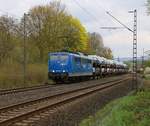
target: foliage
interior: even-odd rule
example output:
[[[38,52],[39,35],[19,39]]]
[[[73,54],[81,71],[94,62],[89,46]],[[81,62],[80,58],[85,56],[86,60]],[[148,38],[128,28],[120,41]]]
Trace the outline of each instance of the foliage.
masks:
[[[64,44],[66,44],[63,46],[68,47],[68,50],[76,51],[80,51],[83,52],[87,49],[88,41],[88,35],[84,27],[83,27],[78,19],[74,18],[71,16],[69,16],[67,20],[69,21],[67,22],[66,20],[66,25],[65,33],[66,31],[65,35],[66,34],[65,36],[68,36],[65,38],[67,38]],[[68,26],[69,26],[71,27],[66,27]]]
[[[27,67],[27,80],[26,84],[23,84],[23,78],[22,69],[22,65],[15,63],[16,64],[2,65],[0,67],[0,89],[5,89],[20,87],[25,87],[37,85],[39,84],[43,84],[48,81],[47,72],[47,65],[45,64],[28,64]],[[9,72],[8,70],[9,67]]]
[[[42,5],[31,8],[27,14],[24,14],[20,20],[16,20],[14,17],[4,16],[0,16],[0,70],[1,68],[0,75],[0,83],[6,84],[6,85],[10,82],[15,85],[16,84],[23,84],[23,75],[24,55],[26,54],[26,61],[28,74],[31,73],[31,77],[38,80],[31,80],[29,76],[27,79],[29,80],[26,82],[36,82],[40,83],[42,81],[47,81],[47,76],[43,71],[47,72],[45,68],[47,65],[48,52],[52,52],[64,50],[74,51],[78,51],[83,52],[89,54],[97,54],[106,57],[110,57],[111,51],[110,49],[104,47],[101,36],[96,33],[96,38],[93,38],[93,34],[88,34],[85,28],[78,19],[74,17],[67,13],[65,6],[59,2],[54,1],[46,5]],[[44,67],[41,67],[42,75],[39,75],[38,71],[41,71],[36,67],[39,63],[39,67],[45,65]],[[27,49],[25,54],[23,49]],[[28,69],[31,65],[31,71]],[[92,47],[89,45],[95,45]],[[19,76],[17,75],[19,71]],[[40,80],[37,78],[42,78]]]
[[[112,102],[105,107],[97,113],[96,114],[95,116],[91,116],[87,119],[81,122],[80,126],[118,126],[149,126],[150,121],[149,117],[150,109],[150,92],[148,91],[141,92],[137,93],[136,95],[124,97],[123,99],[116,100]]]
[[[147,0],[147,6],[148,14],[150,14],[150,0]]]
[[[146,60],[148,61],[144,61],[144,67],[150,67],[150,60]]]
[[[60,3],[62,2],[50,2],[50,4],[46,5],[35,6],[29,10],[28,14],[24,14],[19,23],[15,18],[6,16],[1,16],[0,19],[0,62],[8,60],[11,60],[16,62],[23,63],[23,49],[25,45],[27,56],[27,63],[43,63],[47,62],[47,56],[48,52],[61,51],[61,50],[78,51],[90,54],[94,54],[102,56],[108,58],[112,58],[112,52],[110,48],[104,47],[103,41],[101,35],[97,33],[88,34],[84,26],[80,22],[77,18],[75,18],[66,12],[65,6]],[[24,35],[26,41],[24,46]]]
[[[28,50],[36,50],[38,51],[37,56],[39,53],[39,57],[38,55],[40,61],[46,61],[48,52],[58,51],[66,49],[72,51],[80,51],[84,52],[87,48],[88,36],[86,32],[86,30],[82,25],[79,20],[73,17],[66,12],[65,11],[65,7],[58,2],[53,2],[46,6],[37,6],[33,8],[29,11],[29,15],[26,18],[26,28],[27,34],[31,49]],[[23,28],[24,21],[25,20],[22,20],[21,24]],[[31,52],[29,57],[32,57],[32,53],[34,53],[35,52]],[[22,18],[24,19],[25,17]]]
[[[97,114],[93,116],[89,116],[89,118],[82,121],[83,122],[79,125],[82,126],[114,126],[112,125],[117,126],[149,126],[150,121],[149,117],[150,109],[150,105],[149,107],[150,101],[149,102],[150,96],[150,82],[149,80],[145,80],[144,82],[143,91],[139,92],[136,94],[131,96],[127,96],[121,99],[116,100],[112,102],[107,105],[101,110],[96,113]]]
[[[113,55],[111,49],[107,47],[106,46],[103,50],[103,57],[110,59],[113,59]]]
[[[12,52],[14,48],[14,46],[15,42],[14,44],[15,37],[13,37],[13,31],[12,26],[14,25],[13,23],[13,19],[9,17],[5,16],[1,16],[0,19],[0,63],[2,63],[4,58],[5,59],[6,59],[10,57]]]
[[[124,63],[129,67],[127,68],[132,69],[132,67],[133,61],[124,61]]]
[[[144,79],[146,80],[150,80],[150,74],[144,74]]]
[[[102,55],[102,52],[104,47],[103,40],[100,34],[98,33],[94,33],[96,32],[92,33],[89,33],[89,38],[90,36],[89,43],[91,47],[92,51],[92,52],[98,55]]]
[[[89,33],[89,44],[91,49],[90,52],[91,54],[95,54],[109,59],[112,59],[113,57],[111,49],[107,47],[104,47],[103,40],[100,34],[98,33],[94,33],[96,32],[92,33]]]

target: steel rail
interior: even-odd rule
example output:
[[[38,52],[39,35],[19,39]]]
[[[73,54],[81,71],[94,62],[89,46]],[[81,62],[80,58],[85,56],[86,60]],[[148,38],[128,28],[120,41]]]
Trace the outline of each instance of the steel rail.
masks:
[[[38,86],[28,87],[20,88],[8,89],[4,90],[0,90],[0,95],[14,94],[15,93],[24,92],[34,90],[46,88],[51,87],[58,86],[56,85],[40,85]]]
[[[42,101],[48,99],[54,98],[63,95],[61,94],[66,94],[74,92],[81,90],[87,89],[93,87],[106,84],[108,83],[115,82],[121,79],[116,79],[114,80],[108,81],[96,84],[90,85],[91,86],[81,87],[76,89],[72,89],[72,90],[59,93],[45,97],[34,100],[31,100],[27,102],[23,102],[18,104],[15,104],[3,107],[0,108],[0,113],[3,111],[10,109],[16,108],[16,107],[29,105],[29,104]]]
[[[102,85],[100,84],[94,85],[87,87],[79,89],[73,90],[74,91],[65,92],[62,94],[58,94],[54,96],[50,96],[50,97],[45,99],[44,101],[47,100],[54,98],[55,98],[59,97],[57,96],[70,95],[70,97],[63,98],[63,99],[49,105],[47,105],[44,107],[36,109],[37,110],[30,111],[26,113],[21,114],[21,115],[10,118],[0,122],[0,125],[5,126],[3,125],[8,125],[16,122],[19,121],[26,119],[35,115],[38,113],[39,115],[42,112],[49,111],[47,110],[52,109],[58,106],[58,107],[63,104],[65,104],[69,102],[73,101],[79,98],[89,95],[98,91],[100,91],[116,85],[120,84],[120,83],[130,79],[130,77],[128,77],[128,78],[116,81],[116,80],[113,82],[104,82],[106,83]],[[36,100],[36,102],[40,102],[38,101]],[[8,108],[11,109],[11,108],[12,107]],[[4,112],[2,109],[1,112],[3,111]],[[72,93],[72,97],[71,95]],[[74,94],[75,93],[77,94]],[[33,101],[32,102],[33,104]]]
[[[66,84],[57,85],[59,84],[53,84],[51,85],[42,85],[27,87],[23,87],[11,89],[4,89],[0,90],[0,96],[4,95],[13,94],[21,92],[23,92],[35,90],[44,88],[53,87],[65,85]],[[85,80],[85,82],[86,82],[86,81]],[[82,83],[82,82],[81,81],[81,83]]]

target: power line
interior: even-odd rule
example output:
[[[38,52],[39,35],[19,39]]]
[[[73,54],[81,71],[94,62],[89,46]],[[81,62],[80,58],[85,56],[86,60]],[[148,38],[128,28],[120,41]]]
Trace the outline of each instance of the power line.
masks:
[[[78,7],[82,9],[87,15],[95,19],[96,20],[98,25],[101,25],[97,22],[99,22],[96,17],[85,8],[81,6],[81,4],[76,0],[74,0],[74,1]]]
[[[110,29],[114,30],[119,29],[124,29],[124,27],[99,27],[102,29]]]
[[[75,3],[88,15],[96,19],[97,21],[97,18],[92,14],[83,7],[81,6],[77,0],[74,0]]]
[[[110,16],[123,26],[125,28],[132,32],[134,31],[132,30],[121,22],[107,11],[104,7],[103,8],[99,2],[101,1],[96,0],[97,5],[96,3],[96,5],[99,7],[103,10],[104,10],[105,13]],[[105,29],[113,29],[111,30],[121,29],[123,27],[109,27]],[[103,28],[102,27],[102,29],[103,29]]]
[[[86,14],[91,17],[95,19],[98,26],[100,26],[99,21],[98,19],[97,21],[97,18],[85,8],[81,6],[81,4],[76,0],[73,1],[86,13]],[[112,17],[113,16],[108,14],[109,12],[104,9],[99,3],[100,2],[96,1],[97,4],[96,5],[102,9],[105,13]],[[116,29],[122,29],[122,27],[112,27],[110,28],[110,27],[108,28],[113,30]],[[106,27],[104,28],[105,27],[101,27],[102,29],[106,29]],[[124,25],[124,27],[128,28],[127,27],[127,26]],[[115,18],[114,16],[113,18]],[[119,20],[118,21],[119,23]],[[120,23],[121,25],[121,22]],[[123,25],[123,24],[122,23],[122,25]],[[129,31],[129,28],[128,29]]]
[[[136,9],[133,11],[129,11],[129,13],[134,13],[134,25],[133,30],[129,28],[129,27],[124,24],[119,20],[111,14],[109,12],[105,12],[110,16],[125,28],[128,30],[133,33],[133,60],[132,64],[133,62],[132,69],[133,70],[132,77],[132,88],[135,88],[137,92],[138,87],[138,83],[137,68],[137,10]]]
[[[96,1],[97,4],[95,4],[103,10],[103,11],[108,12],[104,9],[106,8],[103,8],[99,2],[100,1]]]
[[[106,13],[114,19],[120,24],[127,29],[132,32],[134,31],[132,30],[127,26],[120,21],[115,17],[107,11]]]
[[[109,15],[106,15],[107,10],[101,5],[99,0],[95,0],[94,2],[96,7],[97,5],[97,8],[102,10],[103,12],[101,13],[104,13],[105,17],[106,18],[109,20],[113,21],[111,19],[107,18],[108,16]],[[103,22],[106,26],[106,22],[107,24],[109,23],[103,20]],[[101,16],[101,15],[100,14],[100,16]],[[103,16],[103,18],[104,18],[104,17]],[[107,16],[107,17],[106,17],[106,16]]]

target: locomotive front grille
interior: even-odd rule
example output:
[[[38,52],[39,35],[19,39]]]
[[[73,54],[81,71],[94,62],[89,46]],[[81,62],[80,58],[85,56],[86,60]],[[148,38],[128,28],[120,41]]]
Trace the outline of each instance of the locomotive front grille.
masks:
[[[48,74],[49,78],[62,77],[62,78],[67,76],[68,74],[66,72],[62,73],[57,73],[49,72]]]

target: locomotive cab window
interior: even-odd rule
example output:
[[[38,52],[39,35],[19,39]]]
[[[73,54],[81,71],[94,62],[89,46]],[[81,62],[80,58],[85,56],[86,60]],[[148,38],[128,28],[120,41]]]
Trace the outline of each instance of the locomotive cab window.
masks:
[[[56,55],[50,55],[50,60],[55,61],[53,60],[58,60],[58,56]]]
[[[81,59],[79,57],[75,57],[74,59],[76,63],[80,63],[81,61]]]
[[[68,61],[68,55],[50,55],[50,60],[53,61],[59,61],[65,63]]]
[[[85,68],[86,68],[87,64],[88,64],[88,60],[83,58],[82,61],[82,67]]]
[[[68,55],[61,55],[60,57],[60,61],[64,63],[66,63],[68,60]]]
[[[74,63],[77,65],[81,65],[81,58],[77,57],[74,57]]]

